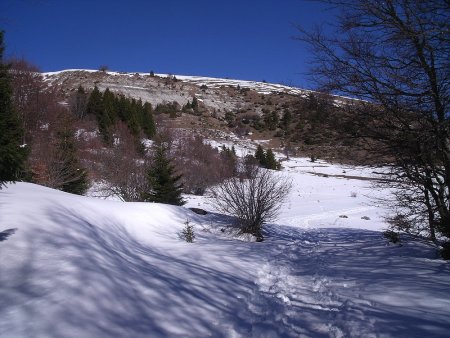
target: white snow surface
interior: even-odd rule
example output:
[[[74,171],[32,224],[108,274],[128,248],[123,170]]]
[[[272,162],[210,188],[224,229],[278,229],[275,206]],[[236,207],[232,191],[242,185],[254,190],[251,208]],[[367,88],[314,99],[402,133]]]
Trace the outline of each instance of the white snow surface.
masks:
[[[16,183],[0,190],[0,337],[448,337],[450,330],[450,265],[436,256],[436,248],[425,242],[402,236],[402,246],[388,244],[380,233],[386,226],[383,220],[384,210],[372,202],[371,197],[387,194],[371,189],[369,181],[358,179],[378,176],[369,168],[344,167],[320,162],[312,163],[305,159],[293,159],[283,162],[283,174],[292,177],[294,187],[277,221],[266,226],[264,243],[242,241],[227,229],[233,220],[215,212],[207,197],[187,196],[187,206],[180,207],[148,203],[128,203],[77,196],[26,183]],[[178,237],[187,219],[194,226],[196,237],[195,243],[186,243]],[[212,212],[204,216],[194,214],[187,207],[200,207]],[[352,179],[332,176],[350,174]]]

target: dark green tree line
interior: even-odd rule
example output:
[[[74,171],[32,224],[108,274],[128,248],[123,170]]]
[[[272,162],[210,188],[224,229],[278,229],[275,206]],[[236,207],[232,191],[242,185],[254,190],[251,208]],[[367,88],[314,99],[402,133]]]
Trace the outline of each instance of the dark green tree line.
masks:
[[[156,127],[153,117],[153,109],[150,103],[142,103],[142,101],[128,98],[122,95],[115,95],[108,89],[103,93],[95,86],[89,97],[86,109],[87,113],[96,117],[100,133],[104,142],[108,144],[112,142],[112,128],[119,120],[126,123],[131,133],[137,138],[141,132],[147,137],[152,138],[155,134]]]
[[[21,122],[19,117],[13,106],[11,97],[12,93],[8,71],[9,67],[3,60],[4,45],[3,40],[4,36],[4,32],[0,30],[0,189],[6,183],[18,180],[23,177],[25,170],[25,164],[28,152],[26,146],[22,144],[23,136],[24,132],[21,126]]]

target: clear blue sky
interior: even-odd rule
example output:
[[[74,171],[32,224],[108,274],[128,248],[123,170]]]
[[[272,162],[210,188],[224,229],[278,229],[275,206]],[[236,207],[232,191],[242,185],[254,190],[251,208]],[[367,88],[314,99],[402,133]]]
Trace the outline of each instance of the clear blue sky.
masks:
[[[165,73],[222,77],[282,83],[312,88],[304,74],[307,70],[310,55],[303,44],[291,38],[298,34],[294,24],[299,24],[307,28],[333,19],[332,13],[319,4],[310,1],[294,0],[132,0],[125,1],[103,0],[0,0],[0,28],[6,31],[6,56],[24,58],[36,65],[43,71],[52,71],[71,68],[82,68],[97,69],[102,65],[107,65],[110,70]]]

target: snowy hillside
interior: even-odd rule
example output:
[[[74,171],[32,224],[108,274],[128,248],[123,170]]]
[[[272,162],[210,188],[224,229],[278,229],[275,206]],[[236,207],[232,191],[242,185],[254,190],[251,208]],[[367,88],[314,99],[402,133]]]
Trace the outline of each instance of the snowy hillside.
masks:
[[[199,86],[205,85],[209,88],[218,88],[222,86],[228,86],[252,89],[259,93],[263,94],[274,93],[284,93],[296,95],[304,95],[310,91],[289,86],[256,81],[240,80],[227,79],[196,76],[190,76],[176,75],[176,78],[183,81],[195,84]],[[164,74],[160,74],[160,76],[168,76]]]
[[[259,243],[242,241],[223,229],[232,222],[229,218],[213,213],[203,216],[196,215],[186,208],[146,203],[124,203],[76,196],[30,184],[18,183],[0,191],[0,337],[418,337],[447,337],[450,330],[450,268],[448,263],[436,258],[435,248],[421,241],[410,241],[405,235],[402,246],[389,245],[380,232],[384,227],[381,208],[368,203],[375,193],[364,179],[375,175],[370,169],[334,166],[324,163],[311,163],[304,159],[293,159],[284,163],[285,173],[293,177],[294,188],[277,222],[267,226],[266,241]],[[177,236],[187,219],[195,226],[196,242],[187,244]],[[188,206],[199,206],[214,211],[207,198],[188,196]],[[350,175],[351,179],[337,176]]]
[[[165,78],[171,76],[175,76],[175,78],[181,81],[194,84],[198,86],[206,85],[209,88],[219,88],[222,86],[228,86],[252,89],[262,94],[274,93],[284,93],[298,95],[304,95],[310,92],[310,91],[280,84],[272,84],[264,82],[243,80],[238,80],[219,78],[196,76],[161,74],[155,74],[155,76]],[[60,71],[43,73],[44,78],[51,80],[59,76],[64,73],[79,72],[85,72],[92,73],[99,72],[96,70],[74,69],[69,69]],[[150,73],[127,73],[108,71],[106,73],[110,75],[117,76],[124,75],[130,77],[135,77],[136,75],[143,76],[148,76]]]
[[[74,91],[80,85],[90,90],[96,85],[102,92],[107,88],[116,93],[120,93],[128,97],[140,99],[144,102],[149,102],[153,105],[169,102],[177,102],[181,105],[185,104],[195,96],[211,111],[223,111],[227,110],[235,112],[245,107],[255,109],[255,105],[250,103],[245,96],[233,94],[228,91],[232,87],[236,93],[240,90],[248,89],[264,96],[288,94],[293,97],[304,97],[311,91],[277,84],[271,84],[263,82],[192,76],[161,74],[156,74],[152,76],[148,73],[133,73],[76,69],[71,69],[62,71],[42,73],[43,77],[46,82],[61,89],[66,94]],[[256,109],[259,113],[262,108]],[[176,77],[176,82],[172,81]]]

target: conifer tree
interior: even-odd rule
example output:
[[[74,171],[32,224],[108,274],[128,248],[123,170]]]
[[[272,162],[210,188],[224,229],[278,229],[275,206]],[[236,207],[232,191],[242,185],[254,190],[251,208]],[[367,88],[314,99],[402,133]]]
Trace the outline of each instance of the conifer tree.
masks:
[[[191,106],[192,110],[193,108],[195,112],[196,111],[198,110],[198,101],[196,97],[194,96],[192,100]]]
[[[86,169],[82,167],[77,158],[77,150],[74,136],[74,132],[70,125],[70,123],[67,119],[63,120],[62,124],[56,132],[56,142],[50,170],[53,173],[55,185],[54,187],[66,192],[82,195],[87,191],[89,184]]]
[[[289,126],[292,120],[292,115],[289,110],[285,110],[285,111],[281,120],[280,123],[283,129],[287,132],[289,131]]]
[[[264,122],[266,127],[270,130],[274,130],[277,128],[279,120],[278,116],[276,112],[270,112],[272,113],[267,112],[264,116]]]
[[[270,148],[266,151],[265,156],[265,162],[266,160],[265,166],[267,169],[278,170],[280,169],[280,163],[277,161],[273,152]]]
[[[115,95],[107,88],[103,94],[103,106],[105,117],[107,117],[107,121],[109,120],[110,125],[113,125],[117,119],[117,109],[115,99]]]
[[[117,112],[118,116],[121,121],[126,122],[127,109],[127,99],[122,95],[115,97]]]
[[[261,166],[265,167],[267,162],[266,159],[266,155],[261,145],[258,145],[254,156],[255,158]]]
[[[97,86],[95,86],[89,97],[87,105],[87,114],[90,114],[96,116],[101,114],[103,109],[102,96],[102,95]]]
[[[95,116],[96,117],[100,133],[105,143],[111,143],[111,138],[109,128],[112,124],[110,118],[105,109],[103,101],[103,96],[96,85],[89,98],[87,106],[87,113]]]
[[[159,142],[156,142],[154,147],[155,153],[154,161],[151,167],[149,168],[147,176],[151,190],[143,195],[143,200],[150,202],[162,203],[182,206],[185,202],[182,198],[181,194],[182,190],[182,184],[178,183],[182,176],[175,174],[175,169],[167,155],[167,151],[163,143]]]
[[[139,119],[138,117],[139,113],[139,109],[140,109],[138,101],[134,99],[132,99],[129,105],[129,109],[127,117],[127,124],[130,131],[133,136],[138,136],[140,130]]]
[[[143,107],[142,128],[146,136],[150,139],[154,137],[156,130],[155,121],[154,123],[153,115],[153,111],[152,107],[150,103],[146,102]]]
[[[258,162],[260,166],[269,169],[275,170],[279,170],[281,167],[280,163],[277,161],[273,152],[270,148],[266,151],[264,151],[260,144],[258,146],[254,156],[255,158]]]
[[[24,131],[21,126],[20,119],[16,111],[14,110],[11,98],[12,92],[8,70],[8,66],[3,63],[3,55],[4,47],[3,40],[4,32],[0,30],[0,190],[6,182],[12,182],[21,178],[24,172],[26,158],[27,156],[27,149],[21,145]]]

